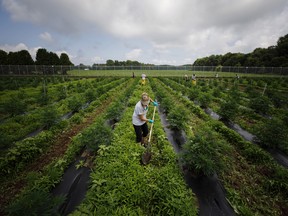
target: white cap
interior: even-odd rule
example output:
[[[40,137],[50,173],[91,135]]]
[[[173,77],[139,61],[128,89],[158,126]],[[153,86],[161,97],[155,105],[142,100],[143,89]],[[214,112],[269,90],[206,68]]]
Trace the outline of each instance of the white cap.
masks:
[[[147,93],[143,92],[145,93],[142,93],[141,98],[141,103],[144,105],[149,105],[150,99]]]

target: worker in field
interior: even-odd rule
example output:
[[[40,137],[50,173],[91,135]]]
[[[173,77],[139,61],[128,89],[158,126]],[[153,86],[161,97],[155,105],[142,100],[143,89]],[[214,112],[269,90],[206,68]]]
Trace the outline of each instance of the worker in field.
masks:
[[[187,83],[188,79],[188,75],[186,73],[184,76],[184,79]]]
[[[196,85],[196,74],[193,74],[192,77],[192,85]]]
[[[146,74],[142,74],[141,76],[142,78],[141,84],[144,85],[145,85],[146,81]]]
[[[132,117],[132,121],[136,136],[136,141],[137,143],[141,143],[141,145],[144,145],[144,136],[145,138],[148,134],[148,127],[147,122],[151,123],[155,122],[153,120],[145,118],[148,111],[149,103],[150,105],[151,101],[154,106],[158,106],[158,103],[154,101],[149,97],[147,93],[143,92],[145,93],[142,93],[140,101],[139,100],[135,106],[135,108]]]

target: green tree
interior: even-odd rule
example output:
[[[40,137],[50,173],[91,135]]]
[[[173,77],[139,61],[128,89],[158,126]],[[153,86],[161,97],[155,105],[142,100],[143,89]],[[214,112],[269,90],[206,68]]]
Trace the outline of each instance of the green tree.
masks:
[[[250,66],[256,66],[260,64],[260,63],[259,59],[251,54],[247,54],[246,56],[245,65],[246,66],[252,67]]]
[[[110,59],[106,61],[106,65],[109,66],[114,66],[114,61]]]
[[[287,58],[288,54],[288,34],[287,34],[284,36],[279,38],[278,42],[277,40],[277,45],[276,49],[277,51],[279,56],[286,56]]]
[[[60,60],[57,54],[53,53],[54,52],[49,52],[45,49],[43,48],[41,48],[37,50],[36,57],[36,64],[39,65],[60,65]]]
[[[30,54],[27,50],[20,50],[22,51],[14,52],[9,52],[8,57],[7,55],[8,60],[8,64],[13,65],[33,65],[34,63],[34,62]]]
[[[42,48],[41,48],[37,50],[36,57],[36,64],[39,65],[49,65],[49,54],[46,49]]]
[[[73,65],[73,64],[70,60],[68,55],[65,53],[61,53],[60,58],[60,65]]]
[[[19,60],[18,64],[21,65],[32,65],[34,64],[34,60],[32,58],[30,54],[27,50],[22,50],[18,52],[18,62]]]
[[[48,57],[49,55],[49,60],[48,65],[60,65],[60,60],[59,56],[55,53],[51,52],[49,52]]]
[[[8,55],[4,50],[0,50],[0,65],[4,65],[8,64]]]
[[[222,65],[225,66],[242,66],[245,60],[245,55],[241,53],[228,53],[224,55],[222,59]]]

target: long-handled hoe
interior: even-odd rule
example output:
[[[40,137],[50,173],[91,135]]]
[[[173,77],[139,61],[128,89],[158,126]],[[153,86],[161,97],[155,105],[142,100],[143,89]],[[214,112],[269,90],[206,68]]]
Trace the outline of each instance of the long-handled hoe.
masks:
[[[141,159],[143,160],[141,160],[143,165],[147,165],[150,161],[152,156],[151,147],[151,143],[150,145],[152,133],[154,122],[155,113],[156,109],[156,106],[154,106],[153,117],[152,116],[153,123],[151,125],[149,136],[148,143],[146,149],[146,150],[142,156]]]

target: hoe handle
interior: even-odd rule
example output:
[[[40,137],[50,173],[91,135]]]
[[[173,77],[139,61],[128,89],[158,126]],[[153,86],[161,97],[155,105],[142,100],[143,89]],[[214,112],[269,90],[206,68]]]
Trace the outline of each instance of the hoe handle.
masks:
[[[152,134],[152,130],[153,128],[154,122],[151,124],[150,132],[149,136],[148,143],[150,143]],[[152,120],[154,121],[155,113],[156,109],[156,106],[154,106],[154,108]]]

